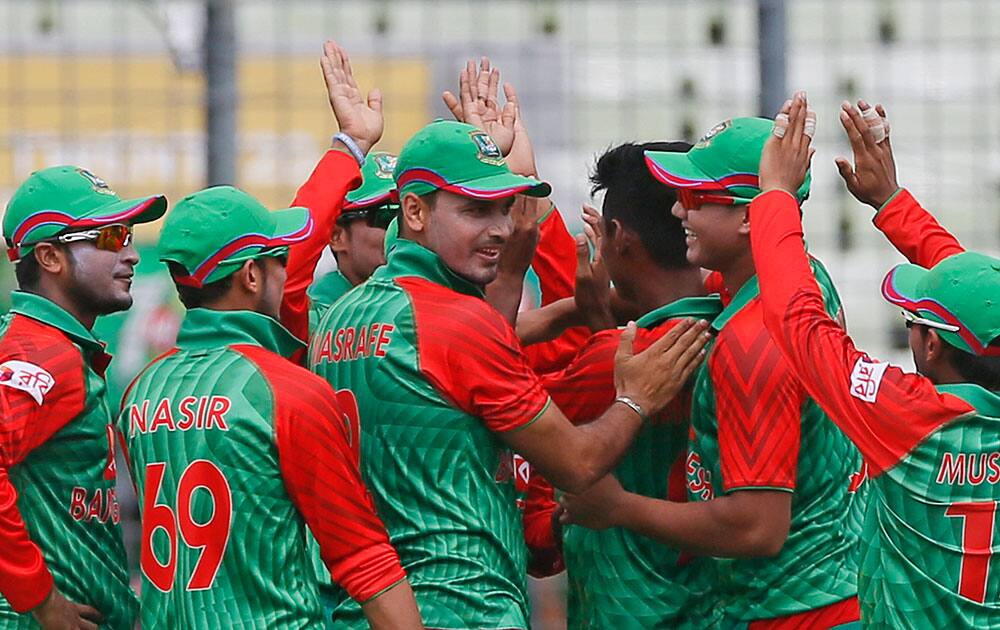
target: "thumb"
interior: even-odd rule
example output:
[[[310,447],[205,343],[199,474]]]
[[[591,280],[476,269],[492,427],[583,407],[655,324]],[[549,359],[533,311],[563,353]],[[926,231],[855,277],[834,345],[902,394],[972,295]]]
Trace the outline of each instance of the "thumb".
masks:
[[[577,276],[584,276],[589,275],[590,263],[590,250],[586,236],[582,234],[576,234],[575,239],[577,258]]]
[[[633,346],[636,333],[636,323],[630,320],[621,335],[619,345],[616,354],[616,363],[619,364],[631,358],[634,354]]]
[[[846,158],[840,157],[835,158],[835,163],[841,176],[850,190],[855,185],[856,181],[856,176],[850,163]]]
[[[443,101],[457,121],[464,122],[461,104],[456,96],[451,91],[445,91],[442,95]]]
[[[516,105],[512,102],[506,102],[501,113],[501,122],[504,127],[513,130],[516,116]]]
[[[373,88],[368,95],[368,107],[377,113],[382,114],[382,92],[377,88]]]

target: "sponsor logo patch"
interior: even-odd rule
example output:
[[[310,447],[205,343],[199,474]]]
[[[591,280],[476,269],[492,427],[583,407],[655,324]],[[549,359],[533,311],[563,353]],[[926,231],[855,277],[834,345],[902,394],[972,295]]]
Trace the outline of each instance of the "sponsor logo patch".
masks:
[[[875,403],[883,376],[889,364],[884,362],[873,362],[861,357],[856,362],[851,374],[850,392],[852,396],[869,403]]]
[[[27,392],[41,406],[45,396],[55,384],[55,380],[49,372],[37,365],[27,362],[15,360],[9,360],[0,364],[0,385],[9,387]]]
[[[470,137],[477,147],[477,158],[482,162],[489,164],[498,166],[504,164],[504,158],[499,148],[491,137],[483,131],[479,130],[469,132]]]

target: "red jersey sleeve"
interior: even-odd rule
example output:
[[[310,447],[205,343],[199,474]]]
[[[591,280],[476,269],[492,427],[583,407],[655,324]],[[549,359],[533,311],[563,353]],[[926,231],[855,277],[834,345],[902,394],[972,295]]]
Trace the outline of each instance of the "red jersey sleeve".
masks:
[[[528,365],[512,327],[498,312],[481,299],[457,293],[445,287],[420,278],[406,277],[396,281],[410,296],[415,324],[419,366],[422,373],[439,392],[460,409],[484,422],[492,431],[501,432],[522,428],[539,417],[549,403],[549,398],[539,379]]]
[[[554,489],[542,476],[532,469],[530,473],[524,506],[523,521],[526,542],[529,552],[528,574],[536,578],[552,576],[565,569],[561,548],[561,541],[556,538],[553,518],[557,505],[554,498]]]
[[[905,189],[900,189],[879,211],[872,220],[875,226],[884,233],[893,246],[911,262],[926,268],[932,267],[942,260],[952,255],[965,251],[956,238],[940,225],[932,215]]]
[[[969,404],[952,395],[939,393],[929,379],[874,359],[857,348],[844,330],[826,315],[819,289],[811,273],[804,247],[801,220],[797,204],[792,196],[781,191],[773,191],[757,197],[749,207],[752,220],[751,242],[754,261],[759,278],[765,325],[809,394],[856,445],[868,463],[870,475],[876,476],[896,463],[929,434],[956,417],[974,411]]]
[[[312,282],[316,266],[330,239],[335,222],[341,212],[347,193],[361,184],[360,169],[353,157],[341,151],[328,150],[307,180],[298,191],[292,205],[309,207],[314,223],[313,232],[307,239],[290,247],[286,269],[287,276],[280,314],[282,324],[300,340],[309,341],[309,301],[307,290]]]
[[[804,393],[798,384],[790,367],[766,331],[760,325],[758,305],[751,301],[721,332],[709,359],[709,369],[715,394],[719,449],[724,491],[728,492],[741,489],[775,489],[794,490],[800,441],[800,412],[804,399]]]
[[[288,492],[319,544],[322,558],[335,582],[344,587],[351,597],[360,602],[369,600],[406,578],[399,559],[360,475],[356,456],[346,436],[348,427],[357,427],[357,419],[349,417],[338,404],[333,391],[324,380],[258,346],[235,346],[259,368],[273,388],[276,403],[275,436],[281,472]]]
[[[15,315],[0,345],[0,591],[16,612],[26,612],[37,606],[47,597],[53,586],[53,579],[39,547],[46,541],[32,541],[17,505],[18,494],[9,477],[10,470],[83,411],[86,396],[82,355],[72,343],[52,328],[20,315]]]
[[[554,206],[539,228],[539,240],[531,265],[539,280],[542,306],[574,295],[577,261],[575,240],[568,230],[558,209]],[[538,374],[563,368],[586,341],[591,332],[585,327],[574,327],[566,330],[558,337],[552,340],[527,346],[524,351],[529,363]]]

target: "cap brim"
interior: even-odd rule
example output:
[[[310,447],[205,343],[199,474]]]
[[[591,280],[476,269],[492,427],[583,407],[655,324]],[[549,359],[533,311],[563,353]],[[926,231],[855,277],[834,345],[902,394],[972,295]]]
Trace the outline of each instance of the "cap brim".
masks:
[[[915,313],[920,307],[919,303],[923,296],[918,293],[917,285],[927,274],[928,270],[917,265],[909,264],[900,264],[890,270],[883,280],[881,289],[883,297],[890,303]]]
[[[392,189],[381,193],[372,195],[362,198],[353,199],[348,198],[343,207],[344,210],[352,210],[385,203],[393,200]]]
[[[145,223],[157,220],[167,211],[167,199],[161,195],[153,196],[117,201],[107,205],[96,208],[79,219],[71,223],[69,227],[92,227],[119,223],[136,224]]]
[[[545,197],[551,195],[551,187],[548,183],[510,173],[504,173],[482,178],[455,184],[446,184],[440,188],[467,197],[484,200],[500,199],[517,194],[535,197]]]
[[[648,171],[660,182],[672,188],[679,188],[699,190],[719,189],[724,186],[710,177],[695,165],[690,159],[687,153],[650,151],[644,151]]]
[[[303,241],[313,233],[314,223],[310,210],[305,207],[293,207],[287,209],[270,212],[275,220],[275,230],[271,240],[268,245],[272,247],[291,245]]]

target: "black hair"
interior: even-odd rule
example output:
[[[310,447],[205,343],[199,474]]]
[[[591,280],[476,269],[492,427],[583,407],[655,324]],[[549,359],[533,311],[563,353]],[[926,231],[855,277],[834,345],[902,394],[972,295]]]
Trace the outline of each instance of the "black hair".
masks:
[[[949,349],[947,357],[951,365],[959,374],[965,382],[972,383],[994,392],[1000,392],[1000,356],[986,356],[973,354],[946,343]],[[992,349],[1000,349],[1000,337],[988,346]]]
[[[41,268],[35,255],[34,248],[16,262],[14,269],[16,279],[19,289],[30,292],[37,290],[39,284],[41,279]]]
[[[592,185],[591,195],[605,189],[603,215],[606,227],[616,219],[625,227],[637,233],[641,242],[655,263],[665,269],[682,269],[690,266],[686,256],[685,235],[680,221],[670,213],[676,199],[675,191],[659,182],[650,174],[645,161],[644,151],[687,152],[693,146],[685,142],[650,142],[641,144],[625,143],[609,149],[598,158],[590,178]]]
[[[174,280],[180,301],[188,309],[199,308],[212,303],[224,296],[233,285],[233,273],[221,279],[198,288],[181,284],[176,281],[176,277],[189,275],[187,271],[181,264],[172,261],[166,261],[171,276]]]

